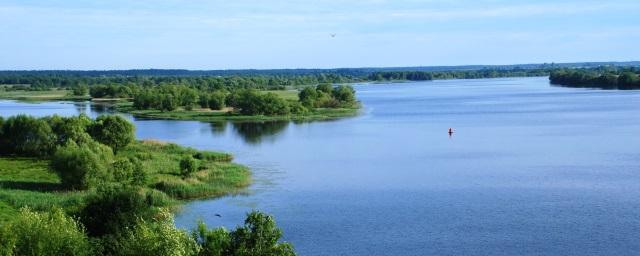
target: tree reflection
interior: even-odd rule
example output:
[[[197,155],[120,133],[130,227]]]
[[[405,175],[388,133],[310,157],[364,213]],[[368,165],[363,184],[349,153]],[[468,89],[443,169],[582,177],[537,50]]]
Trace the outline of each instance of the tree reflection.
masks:
[[[289,122],[287,121],[271,121],[267,122],[233,122],[232,125],[237,134],[244,139],[245,142],[251,144],[258,144],[262,142],[264,138],[269,138],[273,137],[284,130],[288,126]]]
[[[220,134],[225,132],[227,127],[227,121],[220,121],[218,122],[211,122],[210,124],[211,130],[213,134]]]

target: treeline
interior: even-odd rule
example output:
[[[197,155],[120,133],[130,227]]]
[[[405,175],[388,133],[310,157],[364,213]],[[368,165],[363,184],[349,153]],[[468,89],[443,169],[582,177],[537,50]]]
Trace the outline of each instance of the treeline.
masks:
[[[49,160],[51,170],[58,175],[64,188],[60,192],[84,191],[82,199],[69,201],[70,205],[67,211],[54,207],[46,211],[38,212],[25,208],[14,218],[0,227],[0,255],[199,255],[295,255],[291,244],[278,242],[282,235],[271,216],[258,212],[248,214],[245,224],[232,231],[221,228],[208,229],[203,223],[189,233],[174,226],[172,216],[166,209],[171,206],[171,200],[157,190],[145,187],[148,177],[140,163],[146,152],[139,152],[133,158],[116,154],[134,141],[134,128],[132,124],[120,116],[112,115],[102,116],[93,120],[84,115],[73,117],[54,116],[41,118],[20,115],[4,119],[0,117],[0,153],[5,156],[32,157]],[[181,174],[188,178],[189,173],[197,170],[197,163],[190,155],[180,161]]]
[[[4,90],[47,90],[53,88],[71,88],[79,86],[88,86],[92,88],[96,86],[107,86],[96,91],[96,93],[111,96],[117,94],[108,92],[112,87],[121,86],[118,88],[137,86],[150,87],[164,85],[183,85],[203,89],[237,89],[241,88],[264,89],[283,89],[288,86],[315,85],[321,83],[345,83],[362,81],[360,77],[335,73],[325,73],[309,75],[262,75],[240,76],[124,76],[120,75],[112,76],[86,76],[59,74],[16,74],[12,73],[4,74],[0,73],[0,85],[7,85]]]
[[[548,75],[551,69],[522,69],[517,68],[508,70],[498,69],[487,69],[463,71],[398,71],[376,72],[369,75],[367,79],[371,81],[401,81],[405,80],[412,81],[438,80],[443,79],[471,79],[488,78],[511,77],[519,77],[542,76]]]
[[[625,69],[566,69],[554,71],[550,74],[549,79],[552,84],[560,85],[569,87],[592,88],[629,90],[634,89],[640,89],[640,70],[632,68]]]
[[[203,90],[186,86],[170,85],[135,89],[133,95],[133,108],[140,110],[151,109],[165,111],[173,111],[180,107],[190,110],[197,106],[214,110],[220,110],[230,106],[234,111],[243,115],[276,115],[303,114],[317,108],[350,108],[356,106],[355,91],[351,86],[343,85],[335,87],[330,84],[321,84],[315,87],[307,87],[300,92],[298,100],[286,100],[271,92],[263,92],[253,89],[241,89],[227,90],[223,89]]]

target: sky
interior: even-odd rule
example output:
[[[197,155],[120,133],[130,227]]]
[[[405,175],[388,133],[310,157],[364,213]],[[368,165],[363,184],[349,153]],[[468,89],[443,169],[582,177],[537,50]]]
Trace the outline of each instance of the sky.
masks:
[[[247,69],[424,66],[482,64],[507,64],[598,61],[627,61],[640,59],[640,0],[589,1],[468,0],[456,1],[422,0],[211,0],[120,0],[98,1],[62,0],[37,1],[33,0],[0,0],[0,70],[63,69],[137,69],[160,68],[199,69]]]

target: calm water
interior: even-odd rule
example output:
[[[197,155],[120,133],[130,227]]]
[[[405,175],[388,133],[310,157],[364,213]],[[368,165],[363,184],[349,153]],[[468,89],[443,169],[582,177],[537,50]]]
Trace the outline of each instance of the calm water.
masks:
[[[253,168],[255,182],[245,194],[220,199],[191,202],[177,217],[177,224],[189,228],[200,218],[212,226],[224,225],[231,228],[242,223],[245,213],[253,208],[273,214],[284,231],[285,240],[292,242],[301,255],[626,255],[640,254],[640,91],[607,91],[550,87],[546,78],[515,78],[508,79],[457,80],[357,86],[358,97],[364,104],[363,114],[358,117],[329,122],[295,123],[284,122],[251,124],[136,120],[138,137],[167,140],[197,148],[223,150],[235,154],[236,161]],[[0,115],[23,113],[38,115],[90,113],[95,116],[106,109],[83,103],[56,103],[34,104],[0,101]],[[452,126],[457,132],[450,138],[446,132]]]

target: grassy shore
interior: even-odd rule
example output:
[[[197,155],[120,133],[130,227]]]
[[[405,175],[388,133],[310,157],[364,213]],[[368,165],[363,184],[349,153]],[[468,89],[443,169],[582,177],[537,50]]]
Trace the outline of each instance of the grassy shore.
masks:
[[[215,197],[237,193],[250,184],[250,171],[245,167],[231,162],[233,156],[223,153],[197,150],[159,141],[139,141],[130,145],[118,152],[117,156],[124,157],[134,157],[140,160],[149,176],[145,189],[154,192],[160,197],[165,197],[177,206],[182,201],[190,199]],[[59,179],[49,168],[49,161],[30,158],[0,157],[0,223],[10,219],[17,214],[19,209],[23,207],[28,207],[35,210],[47,210],[55,206],[61,207],[68,212],[75,212],[84,205],[84,199],[94,191],[68,191],[62,187]],[[200,168],[197,172],[183,178],[179,173],[179,160],[186,155],[191,155],[198,159]]]
[[[6,91],[0,90],[0,99],[5,99],[27,101],[44,101],[67,100],[75,101],[80,100],[88,100],[91,98],[88,96],[73,96],[70,90],[57,90],[35,91],[26,91],[22,90],[10,91]]]

